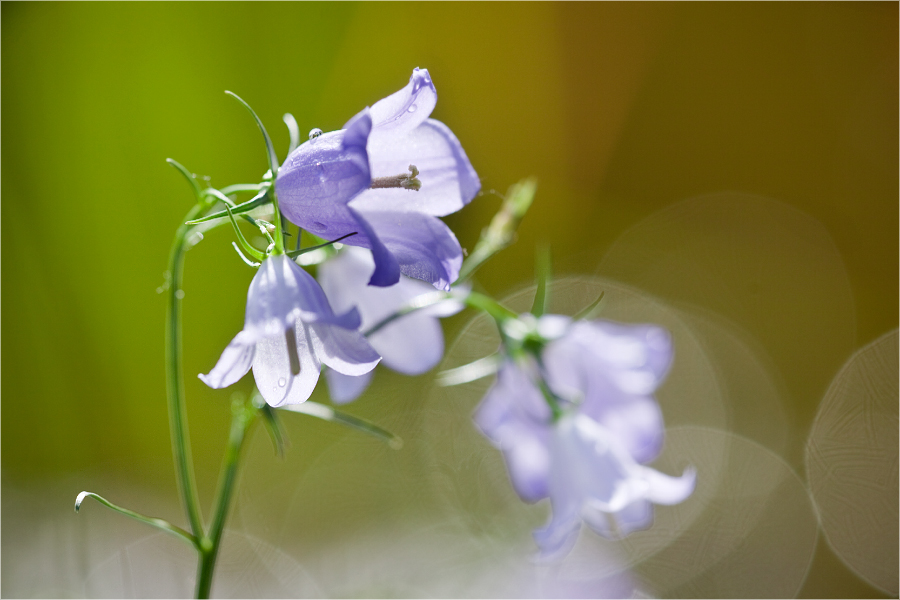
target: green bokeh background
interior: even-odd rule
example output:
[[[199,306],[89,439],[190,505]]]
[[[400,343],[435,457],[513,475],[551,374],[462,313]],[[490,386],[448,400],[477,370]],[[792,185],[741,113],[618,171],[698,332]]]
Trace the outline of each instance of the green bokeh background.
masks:
[[[540,183],[536,203],[522,225],[518,242],[479,272],[479,284],[498,297],[533,280],[533,248],[547,243],[559,272],[595,273],[605,252],[622,233],[652,213],[686,198],[727,189],[775,198],[819,220],[833,239],[846,267],[855,302],[857,347],[898,326],[898,4],[711,4],[49,3],[2,3],[2,438],[3,520],[39,519],[41,510],[7,491],[58,485],[66,497],[47,499],[46,510],[68,511],[78,490],[138,483],[175,499],[165,398],[163,347],[164,298],[154,291],[161,284],[172,233],[191,203],[190,190],[164,159],[172,157],[218,186],[257,181],[266,168],[258,132],[242,108],[221,92],[232,89],[250,103],[267,125],[281,156],[288,145],[281,114],[293,112],[302,128],[338,129],[352,114],[405,84],[413,67],[429,68],[441,98],[433,115],[453,128],[482,179],[483,190],[503,191],[520,178],[534,174]],[[189,375],[208,371],[243,321],[246,286],[254,274],[234,257],[230,232],[220,228],[188,254],[185,283],[185,362],[190,423],[201,495],[211,497],[227,429],[229,391],[211,391]],[[849,596],[877,594],[840,564],[821,541],[804,595]],[[501,200],[487,192],[446,221],[470,250]],[[804,435],[815,411],[815,395],[797,394],[792,411],[798,439]],[[320,429],[295,427],[303,450],[314,454]],[[378,419],[377,400],[360,400],[357,413]],[[447,323],[448,338],[466,319],[462,315]],[[3,553],[14,551],[17,539],[3,535]],[[3,596],[35,593],[3,586]],[[827,379],[809,385],[823,393]]]

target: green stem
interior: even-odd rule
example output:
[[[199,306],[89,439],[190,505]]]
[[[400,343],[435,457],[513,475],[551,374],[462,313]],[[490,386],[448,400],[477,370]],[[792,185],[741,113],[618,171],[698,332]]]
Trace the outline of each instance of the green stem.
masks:
[[[236,479],[241,448],[247,431],[254,420],[255,412],[247,409],[242,402],[235,402],[232,407],[233,414],[228,444],[224,458],[209,535],[201,540],[200,549],[201,556],[198,568],[196,598],[209,598],[216,561]]]
[[[176,233],[170,253],[169,262],[169,282],[166,327],[166,361],[167,391],[173,454],[179,486],[179,490],[190,524],[193,535],[199,539],[203,537],[203,529],[198,494],[192,465],[186,407],[184,397],[181,332],[181,302],[180,295],[186,240],[192,227],[184,224],[200,215],[202,208],[198,203],[186,216]]]

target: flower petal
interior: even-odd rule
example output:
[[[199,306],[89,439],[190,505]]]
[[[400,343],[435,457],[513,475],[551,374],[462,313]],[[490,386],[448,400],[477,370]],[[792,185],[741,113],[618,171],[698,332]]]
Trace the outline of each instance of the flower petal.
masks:
[[[554,507],[554,512],[548,524],[544,527],[534,531],[533,536],[541,551],[539,556],[543,560],[553,560],[561,558],[567,555],[575,545],[581,528],[581,519],[576,515],[567,515],[563,518],[559,516]]]
[[[369,372],[377,365],[381,358],[359,331],[344,328],[321,323],[315,323],[309,326],[312,347],[318,359],[324,364],[342,374],[356,376]]]
[[[276,255],[264,260],[249,287],[244,330],[257,337],[277,336],[293,325],[298,318],[306,322],[324,322],[338,324],[343,327],[354,328],[359,327],[359,315],[353,310],[341,315],[335,315],[329,304],[326,296],[314,278],[285,255]]]
[[[431,283],[436,289],[449,290],[450,286],[457,278],[462,262],[462,250],[453,232],[441,221],[434,217],[418,213],[390,212],[359,212],[383,244],[385,250],[391,254],[404,275]],[[381,266],[379,260],[387,264],[384,252],[373,247],[373,255],[376,267],[372,285],[379,285],[374,282]]]
[[[287,339],[285,335],[267,337],[257,343],[256,354],[253,366],[254,377],[258,388],[269,405],[276,407],[288,404],[298,404],[307,400],[312,393],[319,378],[320,362],[314,354],[307,330],[301,323],[297,323],[294,332],[295,347],[300,368],[299,373],[292,373],[291,360]]]
[[[429,119],[401,139],[387,138],[377,135],[377,128],[373,133],[368,146],[372,177],[394,176],[406,172],[410,165],[415,165],[419,172],[418,179],[423,183],[418,192],[399,188],[382,188],[365,190],[352,200],[353,205],[362,210],[407,210],[438,216],[444,216],[459,210],[473,199],[481,189],[480,180],[457,138],[447,126],[438,121]]]
[[[648,467],[641,467],[641,476],[648,482],[648,489],[647,498],[656,504],[671,505],[682,502],[693,492],[696,482],[696,472],[694,468],[688,467],[679,478],[666,475]]]
[[[215,389],[220,389],[231,385],[239,380],[250,370],[254,357],[256,345],[256,339],[250,334],[241,330],[229,344],[212,370],[207,375],[199,374],[198,377],[208,386]]]
[[[346,123],[345,130],[326,133],[303,144],[291,153],[278,172],[276,187],[280,209],[290,221],[320,236],[332,239],[354,232],[355,221],[346,208],[347,202],[371,185],[368,156],[365,145],[373,124],[367,108]]]
[[[433,287],[423,282],[402,276],[394,286],[378,287],[367,285],[375,266],[371,253],[361,248],[347,247],[337,256],[327,261],[319,267],[318,278],[333,306],[343,308],[354,302],[359,304],[363,331],[394,313],[398,308],[417,296],[434,292]],[[418,375],[431,369],[441,360],[444,347],[442,329],[436,317],[452,314],[462,308],[457,301],[447,301],[426,309],[419,310],[395,320],[368,337],[370,344],[383,358],[382,364],[398,372],[409,375]]]
[[[382,287],[394,285],[400,280],[400,265],[397,259],[378,236],[370,223],[360,214],[348,207],[348,209],[354,218],[358,228],[363,234],[362,236],[354,236],[346,241],[346,244],[370,248],[375,264],[375,269],[369,281],[369,285]]]
[[[502,433],[500,437],[510,442],[501,444],[512,484],[518,495],[526,502],[535,502],[547,497],[549,493],[549,481],[551,466],[551,459],[546,440],[546,431],[542,428],[519,423]]]
[[[370,109],[372,121],[378,134],[384,136],[393,136],[406,133],[415,128],[430,115],[437,101],[437,94],[427,69],[414,69],[408,84],[397,92],[375,103]]]
[[[358,376],[345,375],[329,368],[325,373],[327,384],[328,382],[329,395],[333,403],[338,404],[344,404],[352,401],[359,397],[369,385],[374,374],[374,370],[368,372]]]

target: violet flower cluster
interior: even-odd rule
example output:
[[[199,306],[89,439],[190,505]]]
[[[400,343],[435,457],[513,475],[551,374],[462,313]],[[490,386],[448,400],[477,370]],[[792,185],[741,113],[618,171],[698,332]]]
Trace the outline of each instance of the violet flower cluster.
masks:
[[[393,310],[404,300],[421,292],[414,281],[401,278],[401,273],[446,291],[457,278],[462,261],[462,248],[451,230],[438,218],[459,210],[480,191],[480,181],[455,135],[442,123],[428,118],[436,103],[436,91],[427,70],[415,69],[407,86],[354,116],[341,131],[310,135],[310,140],[293,150],[278,172],[274,187],[281,211],[292,223],[329,240],[351,235],[344,243],[369,249],[374,267],[366,283],[386,289],[381,296],[350,280],[365,257],[351,252],[323,267],[321,276],[346,312],[336,316],[324,291],[312,277],[285,255],[270,255],[263,262],[248,291],[245,326],[224,351],[211,373],[199,377],[212,388],[222,388],[238,381],[251,367],[263,398],[274,407],[307,401],[316,385],[322,364],[328,366],[335,400],[349,401],[362,392],[382,354],[387,365],[403,373],[417,374],[434,367],[443,351],[443,340],[434,318],[439,308],[382,332],[369,343],[359,331],[361,324]],[[416,326],[421,347],[413,347],[404,335]],[[364,301],[360,311],[352,305]]]
[[[389,322],[382,322],[415,298],[449,288],[459,275],[463,252],[454,234],[439,218],[462,208],[480,191],[479,180],[455,135],[443,124],[428,118],[436,102],[436,92],[427,70],[415,69],[408,86],[355,115],[340,132],[314,133],[288,156],[273,182],[281,212],[293,223],[325,239],[345,238],[349,246],[318,267],[318,282],[285,254],[276,252],[264,259],[248,291],[245,325],[203,381],[215,389],[233,384],[252,368],[259,390],[270,406],[296,405],[309,399],[324,364],[332,400],[340,404],[357,398],[366,388],[379,361],[402,374],[417,375],[435,367],[443,353],[443,337],[438,319],[462,309],[453,298]],[[527,502],[550,498],[552,519],[534,535],[545,557],[563,556],[573,545],[583,522],[600,535],[616,538],[651,525],[654,504],[675,504],[692,493],[696,476],[691,468],[675,478],[645,467],[661,450],[664,429],[660,409],[653,396],[672,362],[672,343],[666,331],[653,325],[624,325],[603,321],[576,321],[559,315],[529,316],[500,319],[506,354],[496,382],[478,408],[475,419],[484,434],[502,450],[515,491]],[[380,323],[367,337],[362,332]]]
[[[474,419],[485,435],[503,452],[512,484],[520,497],[530,503],[549,497],[553,514],[548,524],[533,534],[545,558],[562,557],[574,544],[583,522],[603,537],[618,538],[652,524],[652,504],[678,504],[693,492],[696,474],[690,467],[679,477],[670,477],[643,465],[660,453],[664,431],[661,413],[653,394],[665,376],[672,359],[672,344],[666,331],[653,325],[624,325],[606,321],[575,321],[559,315],[546,315],[537,320],[529,314],[505,327],[506,338],[521,341],[523,349],[508,356],[500,369],[497,380],[478,408]]]

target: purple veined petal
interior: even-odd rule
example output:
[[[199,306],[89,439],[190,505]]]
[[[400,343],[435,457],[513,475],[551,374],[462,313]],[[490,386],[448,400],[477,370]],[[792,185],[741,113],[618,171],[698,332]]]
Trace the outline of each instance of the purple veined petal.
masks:
[[[319,266],[318,277],[323,289],[335,307],[345,308],[353,301],[359,304],[363,331],[396,312],[398,308],[417,296],[433,293],[433,287],[421,281],[402,276],[395,285],[384,287],[367,285],[375,268],[371,253],[362,248],[347,247],[335,257]],[[442,329],[436,317],[453,314],[463,306],[457,301],[451,300],[431,307],[413,312],[396,320],[369,336],[369,342],[383,358],[382,364],[396,371],[409,375],[418,375],[431,369],[440,361],[444,349]]]
[[[453,232],[441,221],[435,217],[418,213],[390,212],[375,211],[377,212],[359,212],[382,243],[385,249],[399,265],[400,270],[404,275],[430,283],[438,290],[449,290],[450,286],[457,278],[462,262],[462,250]],[[373,284],[381,266],[378,261],[387,262],[383,252],[372,247],[376,270],[373,276]],[[388,285],[397,282],[398,278]]]
[[[198,377],[208,386],[215,389],[220,389],[231,385],[239,380],[250,370],[255,353],[256,339],[249,333],[241,331],[228,345],[212,370],[207,375],[199,374]]]
[[[370,164],[367,149],[369,138],[373,128],[373,121],[369,109],[365,108],[346,123],[343,128],[344,132],[342,143],[342,148],[350,161],[362,171],[369,174]]]
[[[559,514],[554,505],[552,517],[546,526],[533,532],[533,536],[540,550],[540,560],[555,560],[565,557],[573,548],[577,540],[581,527],[581,519],[577,513],[568,512],[563,516]]]
[[[365,390],[369,385],[374,374],[374,370],[368,372],[358,376],[345,375],[329,368],[325,373],[329,391],[329,395],[333,403],[338,404],[346,404],[358,398]]]
[[[608,539],[620,539],[636,531],[650,527],[653,522],[653,507],[649,501],[641,499],[633,502],[615,512],[609,512],[589,503],[582,509],[582,517],[585,523],[597,534]]]
[[[244,330],[252,333],[258,337],[273,335],[283,332],[296,320],[302,310],[299,303],[302,281],[291,268],[291,261],[284,255],[269,257],[262,262],[248,289]]]
[[[662,413],[656,401],[651,397],[629,397],[617,402],[598,402],[586,401],[582,406],[582,413],[596,421],[606,429],[638,464],[652,461],[661,452],[664,435],[664,426]]]
[[[356,308],[351,308],[342,314],[336,315],[332,309],[324,292],[318,282],[306,271],[286,255],[277,255],[269,258],[264,261],[252,283],[248,295],[247,313],[245,329],[252,323],[265,323],[270,325],[263,330],[267,336],[282,332],[298,318],[307,323],[327,323],[354,330],[360,326],[360,317]],[[272,324],[280,325],[273,328]],[[261,328],[257,325],[256,330]]]
[[[378,236],[370,223],[360,214],[348,207],[348,209],[353,216],[358,227],[364,236],[355,236],[347,240],[348,244],[367,248],[371,250],[375,265],[375,269],[369,281],[369,285],[382,287],[394,285],[399,281],[401,270],[400,264],[397,259]]]
[[[617,383],[624,392],[638,395],[651,394],[659,385],[665,376],[672,361],[672,345],[670,336],[664,329],[653,325],[628,325],[606,321],[582,322],[573,327],[572,336],[580,341],[586,350],[615,369]]]
[[[276,190],[281,210],[290,221],[320,236],[333,239],[356,231],[354,219],[346,207],[347,202],[371,185],[366,141],[371,130],[371,118],[367,108],[349,121],[345,130],[327,133],[306,142],[292,152],[280,169],[276,181]]]
[[[640,467],[640,475],[648,484],[647,498],[656,504],[671,505],[682,502],[693,492],[696,482],[696,470],[691,467],[687,468],[680,477],[666,475],[648,467]]]
[[[515,363],[508,361],[501,366],[495,383],[489,390],[477,408],[473,418],[484,434],[496,444],[503,444],[501,434],[504,426],[511,421],[529,423],[550,429],[551,412],[539,390],[533,384],[526,373]]]
[[[299,373],[293,373],[288,345],[289,341],[286,335],[268,337],[258,342],[253,367],[254,377],[258,388],[268,404],[275,407],[291,404],[298,404],[307,400],[312,393],[318,380],[320,371],[320,362],[314,354],[306,326],[298,322],[295,326],[294,341],[300,368]]]
[[[510,479],[517,494],[526,502],[536,502],[548,496],[551,460],[547,442],[547,429],[530,424],[520,423],[511,427],[505,426],[498,436],[503,440],[500,445],[504,455]]]
[[[374,128],[380,135],[393,135],[404,134],[420,125],[431,113],[436,105],[437,97],[436,90],[426,69],[415,68],[407,85],[397,92],[375,103],[370,110]]]
[[[589,357],[584,357],[584,349],[573,336],[564,336],[551,342],[545,346],[541,356],[545,369],[545,376],[548,386],[560,397],[577,402],[582,401],[588,388],[588,378],[590,369],[604,369],[604,365],[595,360],[593,365]]]
[[[373,347],[383,358],[384,365],[395,371],[410,376],[419,375],[430,370],[439,363],[443,355],[444,345],[442,328],[438,320],[428,315],[412,313],[397,320],[370,336],[370,341]]]
[[[321,323],[315,323],[308,327],[313,350],[320,361],[330,368],[342,374],[354,376],[362,375],[374,369],[381,359],[380,355],[373,349],[366,339],[359,331]]]
[[[402,138],[379,136],[376,129],[369,141],[368,152],[373,178],[398,175],[407,172],[409,165],[415,165],[419,172],[418,179],[423,183],[418,192],[399,188],[368,189],[352,200],[353,206],[361,210],[413,211],[436,216],[445,216],[461,209],[477,195],[481,188],[480,180],[457,138],[447,126],[437,120],[429,119]]]

